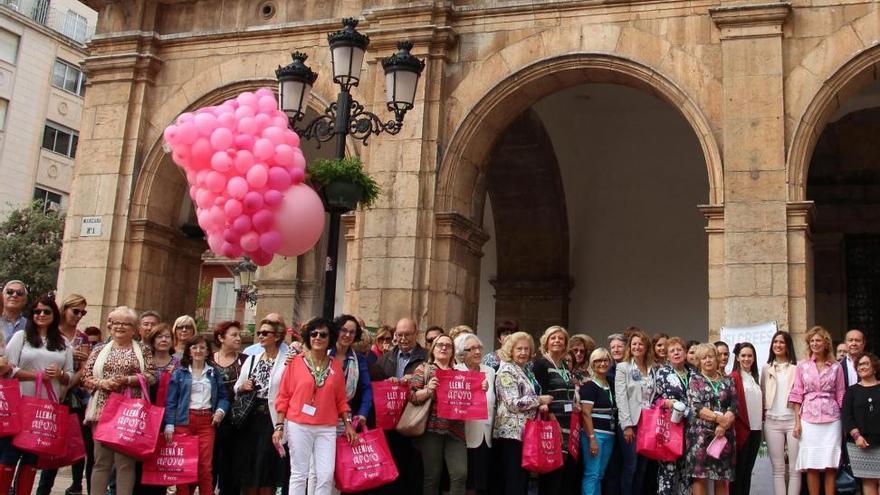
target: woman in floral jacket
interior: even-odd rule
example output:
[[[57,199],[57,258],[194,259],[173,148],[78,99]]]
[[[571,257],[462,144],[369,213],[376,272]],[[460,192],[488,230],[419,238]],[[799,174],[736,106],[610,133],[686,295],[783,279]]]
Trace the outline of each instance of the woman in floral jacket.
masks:
[[[534,341],[528,333],[516,332],[506,339],[500,351],[501,363],[495,377],[496,401],[497,407],[493,435],[495,446],[500,452],[502,475],[500,481],[504,488],[499,492],[508,495],[525,495],[528,490],[529,473],[521,467],[522,459],[522,438],[525,422],[535,416],[536,411],[546,412],[552,399],[551,395],[540,395],[540,388],[528,365],[534,353]]]
[[[655,400],[662,400],[661,407],[672,408],[677,401],[687,406],[688,400],[688,387],[691,379],[697,372],[686,361],[685,343],[679,336],[666,339],[665,345],[668,363],[658,370],[656,376],[654,384],[655,390]],[[690,479],[685,470],[685,456],[681,456],[678,460],[670,462],[660,462],[658,472],[658,492],[666,495],[686,495],[690,493]],[[686,408],[685,415],[689,412]]]

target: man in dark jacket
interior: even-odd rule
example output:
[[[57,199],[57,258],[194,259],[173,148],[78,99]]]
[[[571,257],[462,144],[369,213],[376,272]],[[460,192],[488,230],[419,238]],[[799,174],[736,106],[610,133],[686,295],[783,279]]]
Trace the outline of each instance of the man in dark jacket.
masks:
[[[419,365],[427,360],[427,350],[418,344],[418,327],[411,318],[402,318],[396,325],[394,335],[397,345],[382,355],[369,370],[373,381],[390,379],[395,381],[408,379]],[[392,430],[387,430],[386,435],[391,453],[401,475],[395,481],[376,490],[376,493],[392,495],[421,495],[423,468],[420,454],[414,447],[411,439],[403,436]]]

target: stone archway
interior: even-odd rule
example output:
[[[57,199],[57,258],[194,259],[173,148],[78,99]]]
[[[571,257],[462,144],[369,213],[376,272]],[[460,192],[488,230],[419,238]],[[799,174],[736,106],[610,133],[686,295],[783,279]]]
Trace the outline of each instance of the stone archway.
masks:
[[[655,96],[673,107],[687,121],[697,138],[705,161],[708,180],[707,200],[709,204],[720,205],[723,201],[723,176],[719,148],[709,123],[697,104],[678,86],[655,69],[631,60],[608,54],[582,53],[548,58],[537,62],[505,78],[483,95],[455,130],[444,153],[437,180],[434,261],[432,268],[432,290],[442,292],[442,297],[431,298],[431,311],[435,319],[450,324],[475,321],[478,299],[480,245],[487,239],[481,228],[491,151],[504,129],[534,103],[551,94],[583,83],[607,83],[628,86]],[[720,316],[710,316],[710,321],[719,320]]]

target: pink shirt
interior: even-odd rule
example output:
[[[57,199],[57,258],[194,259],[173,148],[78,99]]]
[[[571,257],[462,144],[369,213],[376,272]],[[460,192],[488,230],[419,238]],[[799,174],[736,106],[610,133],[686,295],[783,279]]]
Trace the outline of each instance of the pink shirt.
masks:
[[[788,399],[792,403],[801,404],[801,418],[805,421],[815,424],[831,423],[839,419],[845,390],[845,385],[842,367],[837,361],[828,361],[820,374],[815,361],[815,356],[798,362],[795,376],[795,380]]]
[[[276,400],[276,409],[280,416],[298,424],[313,425],[335,426],[341,414],[350,411],[345,392],[345,376],[338,361],[330,359],[331,370],[324,384],[319,388],[315,386],[315,382],[304,360],[304,355],[300,354],[293,358],[284,372]],[[313,411],[308,407],[304,409],[306,405],[313,407]]]

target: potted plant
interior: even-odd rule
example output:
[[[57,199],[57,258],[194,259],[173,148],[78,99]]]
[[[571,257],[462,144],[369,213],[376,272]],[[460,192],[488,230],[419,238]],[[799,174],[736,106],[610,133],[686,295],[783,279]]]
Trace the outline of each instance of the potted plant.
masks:
[[[373,178],[364,171],[362,161],[356,157],[346,157],[341,159],[320,159],[308,165],[307,169],[308,181],[322,196],[328,210],[339,210],[348,211],[354,209],[360,204],[369,208],[375,201],[380,193],[380,188]]]

